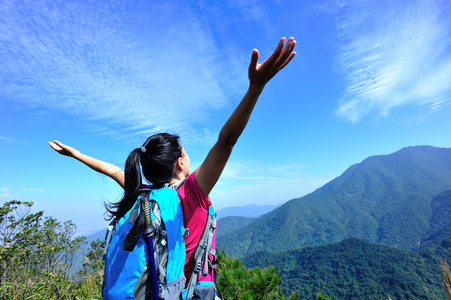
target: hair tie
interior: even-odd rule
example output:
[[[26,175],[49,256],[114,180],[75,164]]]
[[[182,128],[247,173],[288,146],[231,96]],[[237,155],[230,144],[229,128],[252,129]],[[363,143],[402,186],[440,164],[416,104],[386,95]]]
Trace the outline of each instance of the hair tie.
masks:
[[[146,149],[143,145],[140,149],[141,149],[141,153],[146,153]]]

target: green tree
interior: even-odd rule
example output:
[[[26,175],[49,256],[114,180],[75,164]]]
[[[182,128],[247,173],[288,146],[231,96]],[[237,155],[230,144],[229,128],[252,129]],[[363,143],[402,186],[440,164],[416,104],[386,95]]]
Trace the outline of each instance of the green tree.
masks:
[[[333,297],[328,298],[321,293],[323,292],[319,292],[317,296],[317,300],[333,300]]]
[[[217,283],[224,299],[231,300],[271,300],[275,299],[282,300],[294,300],[298,299],[298,294],[296,293],[291,294],[288,298],[285,298],[280,288],[282,281],[278,271],[276,267],[270,267],[266,269],[261,269],[257,267],[250,269],[245,268],[242,261],[236,258],[229,257],[224,251],[219,254],[218,278]]]
[[[70,275],[70,271],[73,266],[74,253],[81,250],[85,241],[84,237],[73,238],[77,227],[70,221],[62,223],[51,217],[43,217],[43,211],[31,213],[32,202],[14,201],[5,202],[0,209],[0,298],[5,299],[26,299],[30,298],[49,299],[53,298],[64,299],[70,299],[73,292],[78,286]]]
[[[84,259],[83,269],[78,273],[78,276],[81,280],[77,290],[75,293],[76,296],[82,299],[102,298],[102,290],[104,270],[104,263],[103,256],[105,253],[103,243],[99,238],[95,241],[91,242],[91,247],[88,251]]]

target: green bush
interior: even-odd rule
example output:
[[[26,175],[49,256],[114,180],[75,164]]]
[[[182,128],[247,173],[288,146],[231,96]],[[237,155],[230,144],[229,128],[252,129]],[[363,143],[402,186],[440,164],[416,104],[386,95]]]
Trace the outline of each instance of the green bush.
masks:
[[[261,269],[257,267],[250,269],[245,268],[242,261],[236,258],[230,257],[223,252],[219,254],[218,279],[217,283],[224,299],[231,300],[252,300],[256,299],[269,300],[277,299],[282,300],[294,300],[298,299],[298,293],[293,293],[287,298],[285,298],[280,288],[282,281],[278,271],[276,267],[270,267],[266,269]]]
[[[75,275],[71,275],[74,267],[74,257],[82,250],[85,243],[85,237],[74,237],[76,226],[70,221],[62,223],[51,217],[43,217],[43,211],[31,213],[32,202],[8,201],[0,209],[0,299],[76,299],[77,295],[83,299],[90,299],[94,296],[100,296],[102,281],[97,277],[93,276],[94,269],[102,266],[98,265],[88,271],[92,273],[81,280]]]

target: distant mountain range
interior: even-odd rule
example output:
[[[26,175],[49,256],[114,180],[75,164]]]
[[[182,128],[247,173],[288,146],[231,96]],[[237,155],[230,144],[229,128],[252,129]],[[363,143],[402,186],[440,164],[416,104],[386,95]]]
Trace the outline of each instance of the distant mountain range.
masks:
[[[352,166],[341,175],[309,195],[289,201],[280,207],[254,220],[245,226],[218,237],[217,242],[218,249],[224,249],[229,255],[241,257],[263,250],[278,252],[310,246],[336,243],[350,237],[355,237],[362,240],[406,250],[417,249],[437,242],[450,235],[451,229],[451,149],[426,146],[418,146],[404,148],[390,155],[381,155],[369,157],[362,162]]]

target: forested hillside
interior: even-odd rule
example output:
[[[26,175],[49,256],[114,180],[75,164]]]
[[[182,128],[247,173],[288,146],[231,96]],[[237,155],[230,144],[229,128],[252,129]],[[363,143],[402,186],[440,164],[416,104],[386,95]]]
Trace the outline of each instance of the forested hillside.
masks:
[[[429,230],[426,235],[426,238],[422,241],[422,245],[426,246],[427,245],[439,242],[446,237],[451,237],[451,190],[447,190],[436,197],[432,200],[431,205],[433,212],[430,223],[431,225]]]
[[[364,299],[387,299],[387,294],[393,299],[448,299],[442,282],[438,264],[442,257],[451,257],[451,238],[446,239],[436,246],[429,247],[419,252],[400,250],[385,246],[376,245],[353,238],[348,238],[337,244],[322,246],[309,247],[278,253],[263,251],[259,251],[247,256],[243,260],[246,267],[264,267],[277,266],[283,280],[282,289],[286,294],[293,291],[297,291],[302,299],[316,299],[316,294],[319,290],[335,299],[359,300]]]
[[[222,218],[218,220],[218,224],[216,236],[218,237],[228,233],[245,226],[247,225],[256,219],[257,218],[251,218],[235,216],[227,216],[229,217]]]
[[[437,241],[447,236],[450,231],[450,193],[446,193],[451,187],[451,149],[426,146],[404,148],[394,154],[369,157],[359,164],[353,165],[341,175],[321,188],[306,196],[288,202],[279,208],[263,216],[246,226],[218,238],[217,246],[231,255],[241,257],[259,250],[267,250],[277,252],[314,245],[324,245],[339,242],[348,237],[354,237],[367,241],[402,249],[420,249],[423,242]]]

